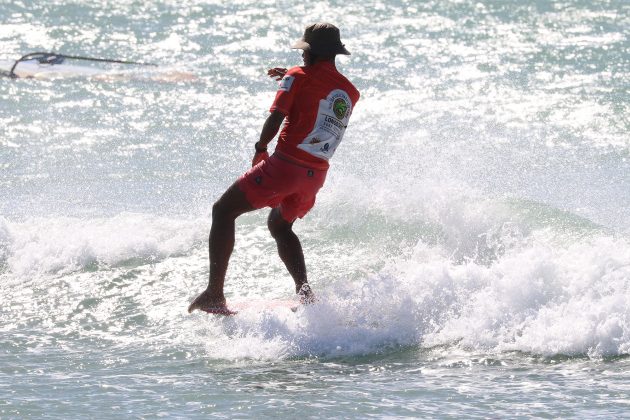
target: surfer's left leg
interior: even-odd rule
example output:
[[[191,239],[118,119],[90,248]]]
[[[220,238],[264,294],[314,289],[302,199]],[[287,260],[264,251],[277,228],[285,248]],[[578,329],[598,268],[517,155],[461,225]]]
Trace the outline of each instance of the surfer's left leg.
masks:
[[[235,227],[235,219],[244,213],[254,210],[253,206],[248,201],[244,193],[236,181],[213,206],[212,219],[212,225],[209,237],[209,252],[210,268],[209,283],[207,289],[194,299],[188,309],[189,313],[197,309],[203,310],[221,308],[226,306],[225,298],[223,292],[225,276],[229,260],[234,247]]]
[[[279,208],[275,208],[270,211],[267,223],[271,234],[276,241],[279,255],[293,279],[296,287],[296,293],[299,292],[302,286],[307,283],[307,276],[303,250],[299,239],[292,229],[293,223],[285,220],[282,216]]]

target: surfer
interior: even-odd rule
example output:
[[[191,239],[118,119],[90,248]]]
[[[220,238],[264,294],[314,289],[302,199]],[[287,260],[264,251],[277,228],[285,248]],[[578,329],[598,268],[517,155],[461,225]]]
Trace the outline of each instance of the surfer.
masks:
[[[212,211],[212,224],[209,237],[209,250],[210,270],[208,287],[189,305],[188,312],[198,309],[213,313],[224,313],[228,311],[224,294],[224,281],[235,238],[235,219],[244,213],[265,207],[271,207],[267,222],[271,234],[276,241],[279,254],[295,283],[296,291],[302,303],[313,303],[314,295],[308,283],[304,257],[300,241],[292,229],[295,219],[304,217],[314,204],[316,195],[324,183],[330,159],[342,139],[353,109],[360,96],[358,90],[335,67],[335,57],[339,54],[350,55],[341,41],[339,29],[330,23],[317,23],[306,27],[302,38],[291,47],[302,50],[304,65],[289,69],[279,68],[270,69],[267,75],[280,81],[276,96],[257,142],[251,168],[229,187],[214,205]],[[270,157],[267,148],[285,119],[274,153]]]

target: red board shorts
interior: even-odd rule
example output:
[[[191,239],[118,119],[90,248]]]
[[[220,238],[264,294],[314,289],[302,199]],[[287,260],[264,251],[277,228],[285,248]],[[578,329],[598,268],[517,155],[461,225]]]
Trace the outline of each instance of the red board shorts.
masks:
[[[317,193],[324,183],[327,171],[309,168],[292,163],[273,155],[252,168],[238,179],[238,186],[244,193],[249,203],[256,209],[267,207],[275,208],[279,207],[282,218],[291,223],[298,218],[303,218],[314,205]]]

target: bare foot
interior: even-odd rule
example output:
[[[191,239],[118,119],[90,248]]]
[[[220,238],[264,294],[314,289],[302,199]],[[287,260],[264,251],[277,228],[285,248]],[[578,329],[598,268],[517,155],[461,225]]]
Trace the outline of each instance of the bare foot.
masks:
[[[309,284],[307,283],[303,283],[297,293],[300,303],[304,305],[311,304],[315,303],[317,300]]]
[[[207,290],[206,290],[195,298],[188,308],[188,314],[195,310],[201,310],[207,312],[215,313],[228,312],[225,298],[213,298]]]

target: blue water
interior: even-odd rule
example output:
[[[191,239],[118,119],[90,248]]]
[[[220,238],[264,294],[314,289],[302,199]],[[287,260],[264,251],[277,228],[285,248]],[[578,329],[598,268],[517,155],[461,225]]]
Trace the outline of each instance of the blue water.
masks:
[[[482,1],[305,3],[237,1],[211,4],[194,0],[182,2],[13,2],[0,4],[0,60],[16,59],[27,52],[46,51],[160,63],[158,68],[73,63],[102,69],[102,75],[0,80],[0,418],[225,417],[537,417],[620,418],[630,410],[630,42],[630,6],[625,1],[499,2]],[[294,226],[304,246],[310,281],[321,301],[296,313],[285,309],[245,311],[229,319],[185,312],[188,304],[205,286],[208,272],[207,241],[212,203],[246,169],[277,85],[265,76],[267,67],[300,65],[300,53],[289,48],[306,24],[324,19],[336,23],[352,56],[338,58],[337,66],[363,93],[312,213]],[[225,285],[228,300],[291,298],[293,287],[265,227],[266,210],[242,216],[237,223],[237,242]]]

